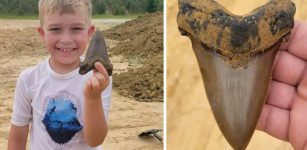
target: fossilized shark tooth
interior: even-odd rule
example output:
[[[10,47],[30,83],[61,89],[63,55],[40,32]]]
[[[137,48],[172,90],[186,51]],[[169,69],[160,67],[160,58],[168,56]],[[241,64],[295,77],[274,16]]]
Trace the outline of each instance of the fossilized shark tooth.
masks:
[[[88,49],[86,53],[86,56],[83,62],[81,63],[79,71],[80,74],[83,75],[85,74],[94,68],[94,66],[95,62],[101,62],[107,71],[109,76],[113,75],[112,74],[113,66],[110,61],[108,55],[106,44],[104,39],[102,35],[98,29],[94,34],[90,42]]]
[[[187,36],[191,39],[193,49],[197,58],[205,87],[205,90],[214,116],[220,129],[230,145],[235,149],[245,149],[247,146],[254,132],[260,113],[265,102],[269,86],[271,80],[272,68],[277,51],[283,38],[289,34],[294,25],[295,4],[289,0],[272,0],[262,6],[243,16],[237,16],[226,10],[223,6],[212,0],[179,0],[179,12],[177,17],[177,21],[181,34]]]

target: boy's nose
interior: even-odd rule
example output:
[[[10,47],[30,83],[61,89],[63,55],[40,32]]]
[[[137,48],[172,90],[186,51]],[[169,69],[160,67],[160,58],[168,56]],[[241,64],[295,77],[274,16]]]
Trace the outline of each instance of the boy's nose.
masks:
[[[64,32],[61,36],[60,38],[60,42],[65,43],[69,43],[73,42],[73,38],[72,34],[68,32]]]

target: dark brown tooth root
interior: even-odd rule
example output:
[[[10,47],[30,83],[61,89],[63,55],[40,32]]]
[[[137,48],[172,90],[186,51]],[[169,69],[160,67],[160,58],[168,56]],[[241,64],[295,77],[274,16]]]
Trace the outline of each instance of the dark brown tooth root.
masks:
[[[177,18],[178,25],[182,33],[184,33],[197,39],[207,46],[220,51],[221,55],[229,59],[234,59],[234,55],[240,54],[244,55],[247,53],[257,53],[267,49],[275,43],[282,37],[288,34],[294,25],[294,21],[293,17],[295,12],[295,4],[289,0],[273,0],[262,6],[243,16],[234,15],[219,4],[212,0],[179,0],[179,12]]]
[[[234,15],[219,4],[212,0],[179,0],[179,12],[177,16],[178,27],[181,34],[187,36],[191,39],[192,44],[200,69],[205,87],[206,94],[216,121],[224,136],[232,147],[237,150],[246,148],[253,134],[261,111],[266,98],[271,79],[272,69],[275,57],[283,38],[288,36],[294,25],[294,19],[295,7],[294,3],[289,0],[273,0],[262,6],[243,16],[238,16]]]

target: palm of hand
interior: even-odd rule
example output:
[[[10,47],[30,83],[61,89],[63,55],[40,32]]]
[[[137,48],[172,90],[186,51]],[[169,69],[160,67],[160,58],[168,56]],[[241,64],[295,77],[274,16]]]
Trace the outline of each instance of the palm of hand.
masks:
[[[257,127],[257,129],[262,130],[275,137],[290,142],[295,149],[300,150],[307,150],[307,23],[296,21],[288,42],[280,47],[281,50],[278,53],[273,71],[271,86],[269,92],[266,103],[262,111]]]

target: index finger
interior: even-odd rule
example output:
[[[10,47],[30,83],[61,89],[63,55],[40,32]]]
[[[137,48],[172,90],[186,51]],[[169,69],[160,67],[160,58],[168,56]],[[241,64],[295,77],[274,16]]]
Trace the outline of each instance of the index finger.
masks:
[[[280,49],[284,49],[288,51],[290,53],[302,59],[307,60],[307,23],[302,21],[295,21],[294,27],[291,32],[291,34],[287,43],[283,43]]]
[[[94,67],[95,65],[96,71],[97,71],[107,78],[108,80],[108,76],[109,77],[107,72],[104,66],[99,62],[95,62]]]

